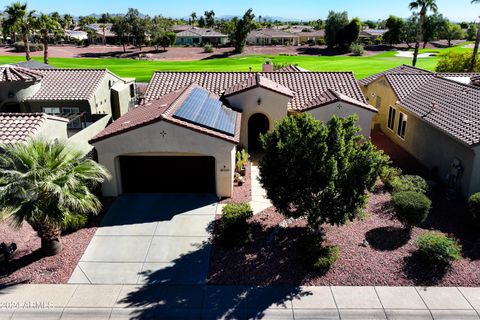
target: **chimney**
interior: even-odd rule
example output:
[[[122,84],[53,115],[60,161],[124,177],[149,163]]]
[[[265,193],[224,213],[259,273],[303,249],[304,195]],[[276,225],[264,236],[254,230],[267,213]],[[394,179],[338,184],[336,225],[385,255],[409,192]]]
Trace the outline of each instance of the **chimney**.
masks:
[[[273,72],[274,70],[273,65],[271,61],[267,61],[263,64],[262,68],[262,71],[265,72]]]

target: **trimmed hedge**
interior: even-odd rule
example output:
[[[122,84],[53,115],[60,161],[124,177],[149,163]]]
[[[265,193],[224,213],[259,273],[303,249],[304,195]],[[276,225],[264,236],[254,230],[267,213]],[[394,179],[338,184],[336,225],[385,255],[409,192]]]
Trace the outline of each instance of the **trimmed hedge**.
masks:
[[[67,214],[65,218],[62,225],[62,232],[67,233],[73,232],[78,230],[82,228],[88,223],[89,217],[88,215],[84,214]]]
[[[409,191],[425,194],[428,192],[428,185],[426,181],[422,177],[415,175],[401,175],[396,178],[394,178],[391,182],[392,189],[394,193]]]
[[[218,222],[218,237],[222,245],[226,247],[232,247],[242,245],[251,240],[251,233],[250,226],[247,220],[253,216],[253,211],[248,203],[242,203],[240,204],[228,204],[223,207],[222,212],[222,216]]]
[[[43,51],[44,49],[44,48],[43,44],[39,43],[29,43],[29,46],[30,52]],[[20,52],[25,52],[25,46],[23,42],[15,42],[14,45],[15,51]]]
[[[392,189],[392,185],[393,181],[399,177],[402,173],[402,169],[395,167],[385,166],[382,170],[380,174],[380,178],[383,182],[386,187],[390,189]]]
[[[425,221],[431,208],[431,200],[426,196],[424,194],[412,191],[403,191],[394,194],[392,200],[398,219],[407,227],[417,226],[418,225]]]
[[[461,258],[461,247],[455,239],[450,238],[446,235],[440,232],[433,231],[431,232],[427,232],[423,234],[416,239],[415,244],[417,247],[417,252],[422,258],[431,263],[436,264],[449,264],[453,261],[460,260]]]
[[[472,195],[471,195],[468,201],[468,206],[470,215],[475,219],[475,220],[480,222],[480,193],[476,193]]]
[[[328,246],[326,247],[319,247],[317,251],[314,256],[312,267],[315,271],[316,270],[322,271],[330,269],[333,265],[338,259],[340,255],[340,250],[338,246]]]

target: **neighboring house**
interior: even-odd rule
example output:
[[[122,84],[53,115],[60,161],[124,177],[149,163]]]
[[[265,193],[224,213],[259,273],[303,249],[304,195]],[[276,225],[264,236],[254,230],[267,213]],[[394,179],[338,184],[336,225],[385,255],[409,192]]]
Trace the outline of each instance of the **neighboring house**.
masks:
[[[407,66],[401,66],[380,74],[361,80],[362,89],[371,104],[379,110],[378,115],[374,120],[375,125],[395,143],[402,147],[428,168],[439,178],[452,188],[467,196],[480,190],[480,87],[474,85],[477,74],[435,73]],[[473,81],[465,83],[467,78],[472,77]]]
[[[359,38],[362,39],[368,38],[372,40],[374,40],[378,38],[379,37],[383,37],[383,36],[387,30],[383,29],[374,29],[364,28],[360,33]]]
[[[0,112],[21,113],[44,113],[61,116],[68,119],[68,137],[80,144],[79,148],[88,152],[91,147],[87,142],[107,125],[111,118],[115,119],[126,113],[136,100],[134,81],[122,79],[105,69],[48,69],[34,70],[8,65],[0,66]]]
[[[42,113],[0,113],[0,143],[10,144],[12,143],[25,142],[30,139],[36,138],[54,141],[63,141],[67,140],[67,119]]]
[[[325,30],[314,30],[310,31],[303,31],[295,34],[299,35],[299,39],[300,43],[309,43],[313,42],[317,43],[325,38]]]
[[[249,33],[247,37],[247,44],[254,45],[299,45],[299,35],[295,34],[278,29],[264,28],[260,29],[254,30]]]
[[[78,30],[64,30],[65,38],[70,41],[73,40],[79,41],[83,41],[88,39],[88,33],[84,31]]]
[[[26,61],[12,64],[12,65],[23,68],[32,69],[54,69],[56,68],[52,66],[44,63],[39,62],[35,60],[28,60],[30,61]]]
[[[104,195],[115,196],[122,193],[149,192],[196,192],[215,193],[222,198],[232,196],[236,146],[240,145],[252,152],[260,149],[259,135],[273,129],[276,122],[281,120],[289,114],[308,112],[317,119],[327,121],[334,115],[345,117],[357,113],[364,136],[369,137],[372,119],[377,111],[367,103],[352,72],[318,73],[301,71],[292,67],[292,71],[252,73],[238,72],[155,72],[145,94],[146,102],[115,121],[91,141],[97,151],[100,163],[106,166],[113,175],[112,179],[103,185]]]
[[[176,45],[196,45],[211,44],[217,46],[226,44],[228,40],[228,35],[223,34],[212,29],[201,28],[195,27],[191,27],[177,33],[176,40]]]
[[[98,44],[103,44],[101,43],[110,44],[117,44],[120,42],[117,35],[113,32],[111,31],[112,25],[112,23],[107,23],[103,24],[99,23],[95,23],[93,24],[87,25],[86,27],[93,31],[95,33],[95,37],[94,41]]]

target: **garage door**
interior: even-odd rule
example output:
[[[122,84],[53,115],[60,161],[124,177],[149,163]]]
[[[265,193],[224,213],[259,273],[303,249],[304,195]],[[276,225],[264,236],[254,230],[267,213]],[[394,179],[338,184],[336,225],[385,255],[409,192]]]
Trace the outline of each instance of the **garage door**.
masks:
[[[193,157],[149,156],[121,156],[120,163],[123,193],[215,193],[215,161],[213,157]]]

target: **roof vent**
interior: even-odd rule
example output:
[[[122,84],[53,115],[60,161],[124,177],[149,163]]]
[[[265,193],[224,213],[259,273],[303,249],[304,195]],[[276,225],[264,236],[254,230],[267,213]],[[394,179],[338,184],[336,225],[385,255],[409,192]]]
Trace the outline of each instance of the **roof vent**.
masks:
[[[480,75],[476,75],[470,78],[471,84],[475,86],[479,86],[480,88]]]

